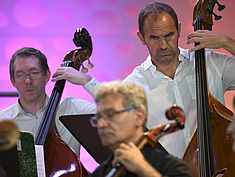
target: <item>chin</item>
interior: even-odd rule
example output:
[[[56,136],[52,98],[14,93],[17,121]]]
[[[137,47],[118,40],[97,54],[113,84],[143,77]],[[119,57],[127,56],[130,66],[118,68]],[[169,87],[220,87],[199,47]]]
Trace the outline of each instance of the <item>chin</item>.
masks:
[[[37,98],[36,98],[31,95],[32,96],[30,96],[26,98],[29,102],[33,102],[37,100]]]
[[[114,142],[112,138],[101,138],[101,142],[103,146],[108,147],[109,147],[113,146]]]
[[[104,139],[101,140],[103,146],[110,146],[108,145],[112,144],[110,140]]]

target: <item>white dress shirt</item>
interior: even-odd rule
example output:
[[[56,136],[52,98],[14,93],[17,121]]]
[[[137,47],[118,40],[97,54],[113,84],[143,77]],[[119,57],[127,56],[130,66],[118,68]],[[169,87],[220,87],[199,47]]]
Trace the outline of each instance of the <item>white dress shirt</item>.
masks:
[[[62,140],[66,142],[76,153],[78,155],[79,155],[80,149],[80,145],[78,142],[68,130],[63,125],[58,119],[60,115],[84,114],[87,113],[95,113],[96,108],[95,104],[93,104],[84,100],[72,98],[65,98],[61,103],[58,108],[58,110],[56,116],[56,124],[58,131],[59,134]],[[34,115],[30,113],[25,112],[21,106],[18,102],[1,111],[0,112],[0,120],[9,119],[11,119],[15,121],[19,127],[20,130],[30,132],[35,136],[36,133],[41,123],[46,106],[49,100],[48,95],[45,102],[45,103],[42,109],[37,112],[36,115]]]
[[[195,75],[194,52],[190,52],[187,50],[180,48],[179,60],[180,62],[175,73],[174,79],[172,79],[160,72],[156,68],[152,63],[150,55],[140,66],[136,67],[130,75],[128,75],[124,81],[128,81],[136,83],[144,87],[147,95],[148,105],[148,118],[147,127],[151,128],[159,124],[164,124],[168,121],[165,117],[165,110],[169,108],[174,104],[180,106],[184,111],[186,115],[186,123],[184,129],[174,133],[165,136],[160,139],[160,143],[164,146],[167,151],[173,155],[182,158],[188,145],[194,134],[197,126],[196,113],[196,104]],[[213,96],[218,99],[222,103],[224,103],[224,92],[228,90],[235,90],[235,57],[215,52],[211,50],[206,50],[207,72],[209,89]],[[85,88],[94,95],[96,89],[99,85],[98,81],[92,78],[92,80],[85,85]]]

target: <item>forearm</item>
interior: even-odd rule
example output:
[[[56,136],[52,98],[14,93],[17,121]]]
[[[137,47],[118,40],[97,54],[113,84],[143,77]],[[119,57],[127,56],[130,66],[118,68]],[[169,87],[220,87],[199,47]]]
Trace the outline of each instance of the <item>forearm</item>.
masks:
[[[224,43],[224,49],[229,52],[233,55],[235,56],[235,40],[230,37],[226,37],[228,38],[226,40],[228,41]]]

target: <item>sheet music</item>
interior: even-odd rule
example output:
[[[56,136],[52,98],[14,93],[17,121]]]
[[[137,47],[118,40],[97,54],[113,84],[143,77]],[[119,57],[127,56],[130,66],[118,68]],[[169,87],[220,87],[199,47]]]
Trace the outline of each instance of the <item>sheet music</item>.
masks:
[[[45,171],[45,167],[44,154],[44,149],[42,145],[35,145],[36,156],[37,166],[37,171],[38,177],[46,177]]]

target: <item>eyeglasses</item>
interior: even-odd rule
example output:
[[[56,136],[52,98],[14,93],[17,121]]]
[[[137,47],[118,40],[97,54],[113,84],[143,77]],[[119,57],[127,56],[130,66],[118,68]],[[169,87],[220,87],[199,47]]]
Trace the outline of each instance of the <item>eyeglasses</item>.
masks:
[[[105,110],[102,112],[95,114],[96,115],[90,118],[90,122],[93,127],[97,127],[99,120],[103,119],[103,120],[107,121],[108,120],[112,120],[116,115],[126,112],[136,109],[137,109],[137,107],[133,105],[129,106],[122,110],[117,111],[112,109]]]
[[[38,79],[40,78],[40,74],[44,71],[33,71],[31,72],[30,72],[27,74],[23,72],[18,72],[20,73],[15,74],[15,78],[16,82],[24,82],[26,79],[28,75],[29,77],[29,78],[33,80]]]

